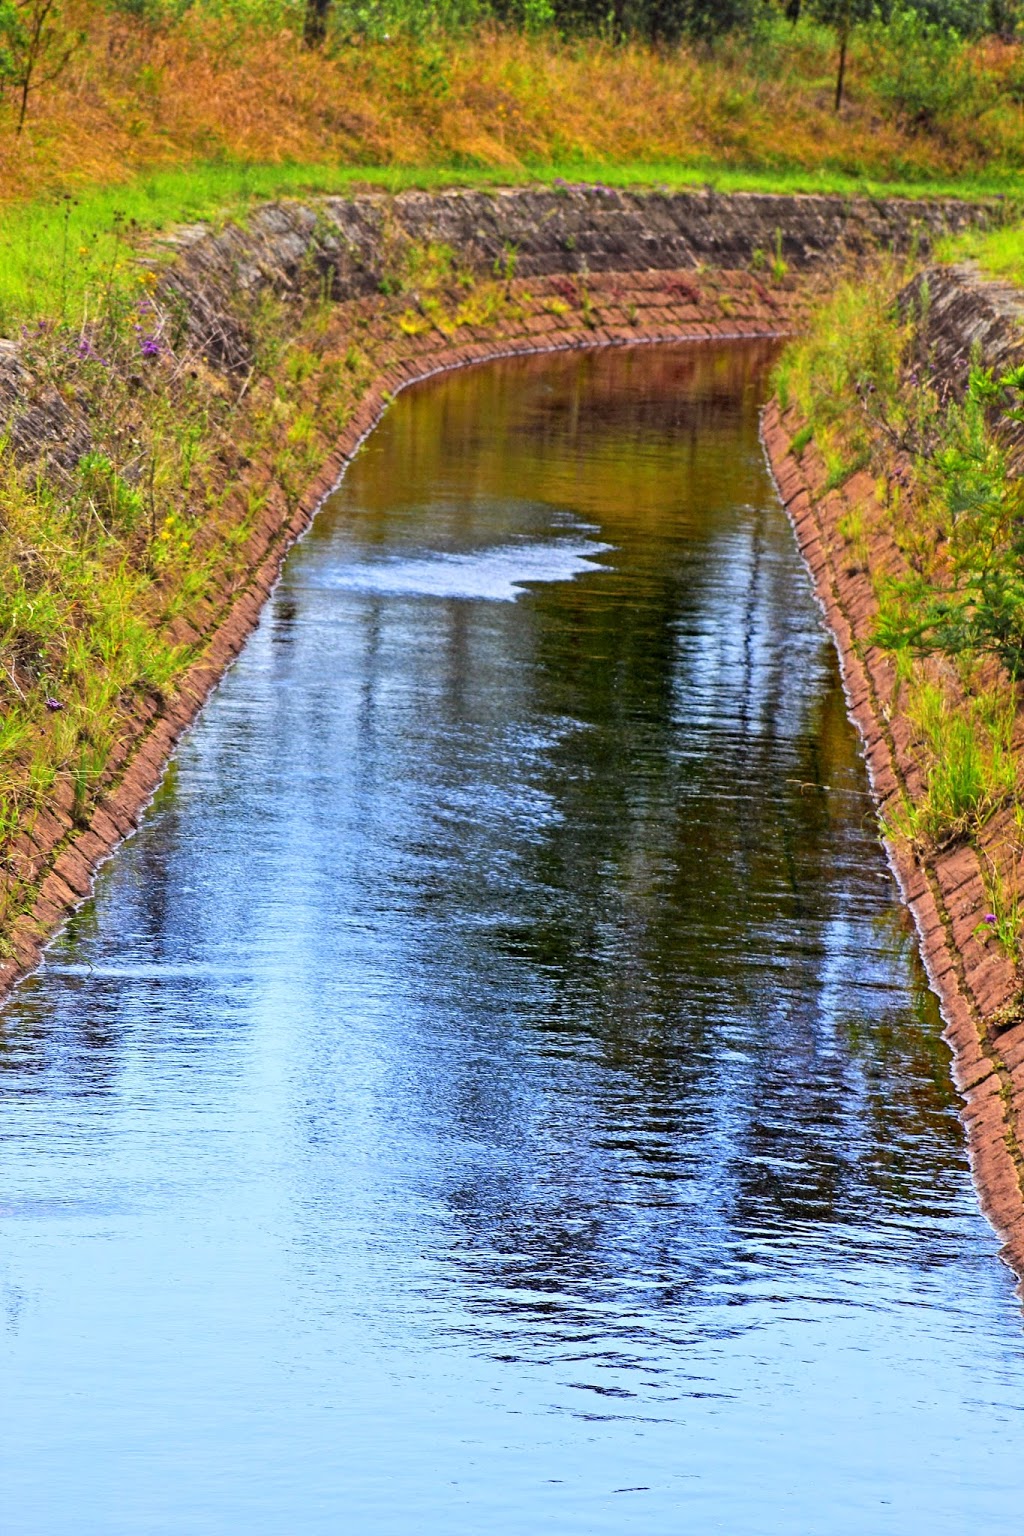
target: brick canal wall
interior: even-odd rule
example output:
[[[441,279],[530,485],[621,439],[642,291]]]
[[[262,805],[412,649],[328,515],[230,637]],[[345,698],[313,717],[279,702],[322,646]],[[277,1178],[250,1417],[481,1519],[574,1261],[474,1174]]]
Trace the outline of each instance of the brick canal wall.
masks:
[[[249,358],[248,338],[237,316],[237,298],[268,291],[288,301],[323,293],[336,302],[378,297],[389,281],[397,255],[408,242],[447,246],[469,270],[484,274],[505,266],[511,253],[518,277],[561,275],[588,280],[593,274],[766,270],[778,259],[795,275],[819,272],[880,250],[928,252],[935,237],[999,219],[999,208],[947,200],[930,201],[702,192],[625,192],[606,188],[561,186],[557,188],[400,194],[269,204],[215,235],[204,226],[181,229],[165,242],[175,261],[163,284],[185,307],[194,343],[225,367],[244,368]]]
[[[411,336],[402,329],[403,309],[375,294],[336,303],[322,347],[322,366],[341,360],[355,335],[372,378],[340,436],[317,443],[318,473],[295,494],[281,483],[269,448],[256,463],[233,456],[240,472],[227,483],[220,526],[242,526],[253,502],[262,508],[233,567],[218,589],[169,622],[166,633],[174,643],[187,646],[194,660],[170,691],[140,696],[126,706],[119,737],[99,782],[97,802],[85,827],[76,825],[71,777],[59,776],[45,808],[32,814],[3,848],[3,878],[22,910],[6,937],[10,953],[0,959],[0,996],[37,965],[47,942],[70,911],[89,895],[97,867],[133,829],[157,787],[174,746],[254,627],[292,543],[305,531],[362,441],[396,395],[408,385],[443,371],[497,358],[542,351],[687,340],[701,342],[774,337],[791,331],[801,298],[795,286],[770,289],[750,272],[708,271],[695,281],[692,272],[667,271],[595,275],[582,289],[577,280],[560,277],[504,283],[498,316],[486,324],[460,326],[453,336],[431,327]],[[24,452],[56,452],[60,463],[89,446],[88,423],[77,419],[62,399],[26,391],[14,397],[29,401],[12,429]],[[232,311],[211,302],[201,318],[208,337]],[[314,393],[315,378],[295,389]],[[235,355],[240,367],[248,353]]]
[[[635,194],[565,187],[557,190],[366,197],[270,205],[254,213],[243,228],[179,230],[155,266],[161,292],[184,317],[190,346],[244,394],[257,367],[256,305],[268,293],[300,322],[314,303],[331,303],[321,364],[342,358],[356,333],[373,378],[340,436],[322,444],[319,472],[295,495],[282,489],[269,454],[253,464],[224,452],[227,508],[241,524],[253,497],[263,505],[233,572],[216,591],[173,621],[172,634],[195,658],[172,692],[141,698],[128,708],[87,827],[74,824],[71,783],[59,777],[51,802],[22,826],[4,851],[4,880],[17,891],[21,915],[7,936],[10,953],[0,961],[0,996],[34,968],[62,919],[89,894],[97,867],[138,823],[178,740],[255,625],[290,545],[301,536],[363,439],[398,392],[420,378],[493,358],[552,349],[783,336],[799,326],[808,291],[833,267],[882,248],[927,250],[934,235],[991,219],[992,211],[955,203],[920,204],[800,197]],[[976,1176],[985,1210],[1003,1237],[1006,1260],[1024,1276],[1024,1205],[1020,1118],[1024,1093],[1024,1022],[999,1023],[1019,984],[1008,963],[973,936],[986,902],[978,853],[961,847],[920,867],[889,853],[919,929],[925,962],[943,1005]],[[861,731],[876,797],[882,810],[901,785],[912,793],[923,783],[907,725],[890,712],[894,682],[891,664],[868,643],[874,602],[869,575],[852,562],[836,525],[851,506],[867,515],[873,562],[896,570],[899,560],[867,476],[826,493],[824,467],[814,448],[794,449],[801,422],[770,407],[763,422],[766,448],[839,652],[852,716]],[[448,246],[471,272],[502,272],[504,301],[486,323],[407,330],[399,313],[417,294],[388,299],[389,277],[413,243]],[[0,342],[0,421],[18,456],[71,467],[90,444],[90,424],[63,397],[34,387],[13,344]],[[1006,295],[964,272],[930,274],[936,362],[954,375],[977,342],[995,360],[1016,346]]]
[[[887,842],[888,857],[915,923],[929,979],[941,1002],[974,1174],[982,1206],[1001,1239],[1005,1261],[1024,1280],[1024,1011],[1021,1006],[1021,977],[1004,948],[985,934],[984,916],[992,907],[986,879],[997,876],[1019,891],[1011,808],[992,815],[972,841],[929,852]],[[807,436],[798,410],[782,411],[773,402],[763,414],[763,441],[783,500],[839,654],[850,714],[861,735],[875,799],[882,816],[926,792],[919,740],[899,708],[895,665],[871,640],[878,607],[871,578],[881,573],[901,578],[910,572],[893,538],[873,477],[863,471],[831,491],[823,459]],[[923,274],[931,296],[920,351],[929,356],[938,384],[961,386],[974,348],[988,366],[999,367],[1024,359],[1021,296],[965,267],[932,269]],[[1013,737],[1016,754],[1024,756],[1024,714],[1019,713]],[[923,663],[938,675],[942,662]]]

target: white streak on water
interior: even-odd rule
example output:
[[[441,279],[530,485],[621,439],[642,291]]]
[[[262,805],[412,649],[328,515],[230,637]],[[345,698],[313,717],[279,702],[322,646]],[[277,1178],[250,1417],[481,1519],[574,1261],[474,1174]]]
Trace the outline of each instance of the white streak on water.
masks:
[[[411,557],[405,556],[358,561],[319,572],[316,587],[379,596],[516,601],[528,584],[565,581],[602,568],[594,559],[615,546],[585,538],[511,543],[472,553],[428,552]]]

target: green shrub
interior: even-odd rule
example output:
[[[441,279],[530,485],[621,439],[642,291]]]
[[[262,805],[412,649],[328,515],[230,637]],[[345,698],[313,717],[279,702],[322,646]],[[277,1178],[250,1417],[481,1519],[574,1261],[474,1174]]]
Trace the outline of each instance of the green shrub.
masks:
[[[82,456],[77,467],[81,498],[86,509],[92,509],[106,529],[129,534],[143,516],[144,502],[142,494],[119,474],[110,458],[103,452],[89,452]]]
[[[952,26],[931,23],[915,10],[901,8],[895,11],[887,25],[878,22],[872,32],[870,84],[874,93],[905,125],[920,129],[932,128],[957,113],[980,107],[978,81],[962,37]]]
[[[1023,413],[1018,402],[1024,389],[1024,369],[1014,369],[995,379],[989,370],[973,367],[965,400],[936,411],[932,441],[920,444],[914,469],[938,536],[945,544],[946,578],[936,581],[933,572],[923,569],[889,587],[876,630],[878,642],[894,649],[906,646],[921,653],[994,654],[1014,678],[1024,674],[1024,485],[1011,471],[1006,452],[992,429],[1001,421],[1019,421]]]

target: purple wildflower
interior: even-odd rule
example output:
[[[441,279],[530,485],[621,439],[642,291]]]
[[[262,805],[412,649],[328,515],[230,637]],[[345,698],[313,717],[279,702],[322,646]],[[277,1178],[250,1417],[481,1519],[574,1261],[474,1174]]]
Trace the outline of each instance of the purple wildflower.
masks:
[[[48,711],[52,712],[56,712],[61,710],[65,707],[63,703],[57,699],[51,696],[47,696],[45,700],[45,706]]]
[[[990,925],[994,925],[998,922],[996,915],[992,913],[987,913],[983,919],[984,923]]]

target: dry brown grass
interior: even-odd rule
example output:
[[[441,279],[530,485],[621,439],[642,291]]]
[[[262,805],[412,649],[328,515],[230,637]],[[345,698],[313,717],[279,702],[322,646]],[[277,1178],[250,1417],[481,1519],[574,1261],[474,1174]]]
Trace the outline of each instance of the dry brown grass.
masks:
[[[130,19],[89,10],[87,40],[62,78],[34,98],[24,134],[15,136],[10,104],[0,106],[0,199],[22,199],[51,188],[121,181],[138,171],[224,158],[236,161],[519,168],[540,162],[594,161],[704,163],[764,169],[797,167],[890,179],[977,174],[994,164],[1012,168],[1024,164],[1022,109],[1006,97],[991,111],[933,132],[911,131],[883,113],[871,92],[866,63],[854,65],[850,104],[838,119],[830,110],[830,84],[819,60],[791,61],[782,75],[757,74],[740,49],[711,58],[632,47],[612,49],[597,42],[572,44],[498,33],[435,44],[399,43],[341,47],[331,56],[308,53],[290,33],[247,33],[231,22],[194,19],[156,31]],[[1016,53],[988,44],[982,63],[993,80],[1018,66]]]

